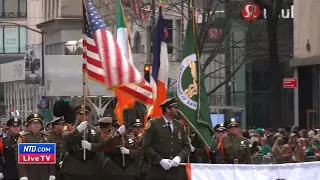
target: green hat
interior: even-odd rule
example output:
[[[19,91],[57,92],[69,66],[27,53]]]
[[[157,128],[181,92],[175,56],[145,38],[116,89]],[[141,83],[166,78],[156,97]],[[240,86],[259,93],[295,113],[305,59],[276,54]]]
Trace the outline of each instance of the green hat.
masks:
[[[263,136],[264,134],[264,132],[262,128],[257,128],[256,131],[260,136]]]

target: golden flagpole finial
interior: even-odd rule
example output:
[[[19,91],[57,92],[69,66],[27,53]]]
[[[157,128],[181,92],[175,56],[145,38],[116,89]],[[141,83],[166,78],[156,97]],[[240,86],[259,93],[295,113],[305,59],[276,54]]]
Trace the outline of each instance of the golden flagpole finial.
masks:
[[[159,0],[159,6],[162,7],[163,5],[162,0]]]

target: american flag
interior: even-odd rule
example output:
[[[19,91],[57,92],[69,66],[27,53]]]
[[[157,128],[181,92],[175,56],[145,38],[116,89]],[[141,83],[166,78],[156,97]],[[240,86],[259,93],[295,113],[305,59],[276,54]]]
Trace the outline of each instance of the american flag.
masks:
[[[122,0],[123,5],[125,5],[127,7],[131,8],[133,12],[137,17],[139,20],[143,21],[147,21],[149,17],[149,13],[148,10],[144,9],[143,8],[143,2],[140,0]]]
[[[146,82],[144,78],[141,74],[128,60],[122,53],[116,40],[106,25],[101,17],[93,6],[88,0],[84,0],[84,8],[83,12],[84,20],[83,55],[84,63],[83,68],[88,74],[88,76],[100,83],[105,85],[109,88],[116,88],[130,95],[143,103],[148,104],[152,103],[152,89]]]

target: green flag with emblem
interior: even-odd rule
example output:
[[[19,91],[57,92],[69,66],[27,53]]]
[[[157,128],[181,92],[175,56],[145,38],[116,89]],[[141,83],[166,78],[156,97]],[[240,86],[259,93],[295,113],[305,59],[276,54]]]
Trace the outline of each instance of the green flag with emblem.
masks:
[[[190,126],[197,134],[203,141],[207,146],[211,146],[212,136],[212,125],[210,117],[210,112],[211,112],[209,107],[208,96],[206,96],[205,84],[200,69],[199,71],[200,66],[197,53],[196,46],[195,32],[194,13],[192,13],[193,15],[189,18],[186,32],[182,54],[182,60],[179,71],[178,75],[177,84],[177,93],[178,105],[180,110],[183,115],[188,121]]]

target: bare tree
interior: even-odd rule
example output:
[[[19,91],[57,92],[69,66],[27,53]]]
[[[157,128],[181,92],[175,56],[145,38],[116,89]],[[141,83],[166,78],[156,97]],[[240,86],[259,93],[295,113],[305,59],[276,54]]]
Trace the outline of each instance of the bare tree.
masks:
[[[280,127],[284,125],[284,121],[282,117],[282,101],[281,103],[282,97],[282,75],[283,73],[280,64],[278,44],[278,38],[277,36],[278,32],[278,28],[279,16],[281,12],[282,8],[293,4],[292,0],[253,0],[261,8],[266,9],[267,15],[267,31],[268,35],[269,55],[269,72],[273,72],[269,74],[269,96],[270,100],[269,102],[270,114],[269,118],[271,123],[271,127],[275,128]]]

